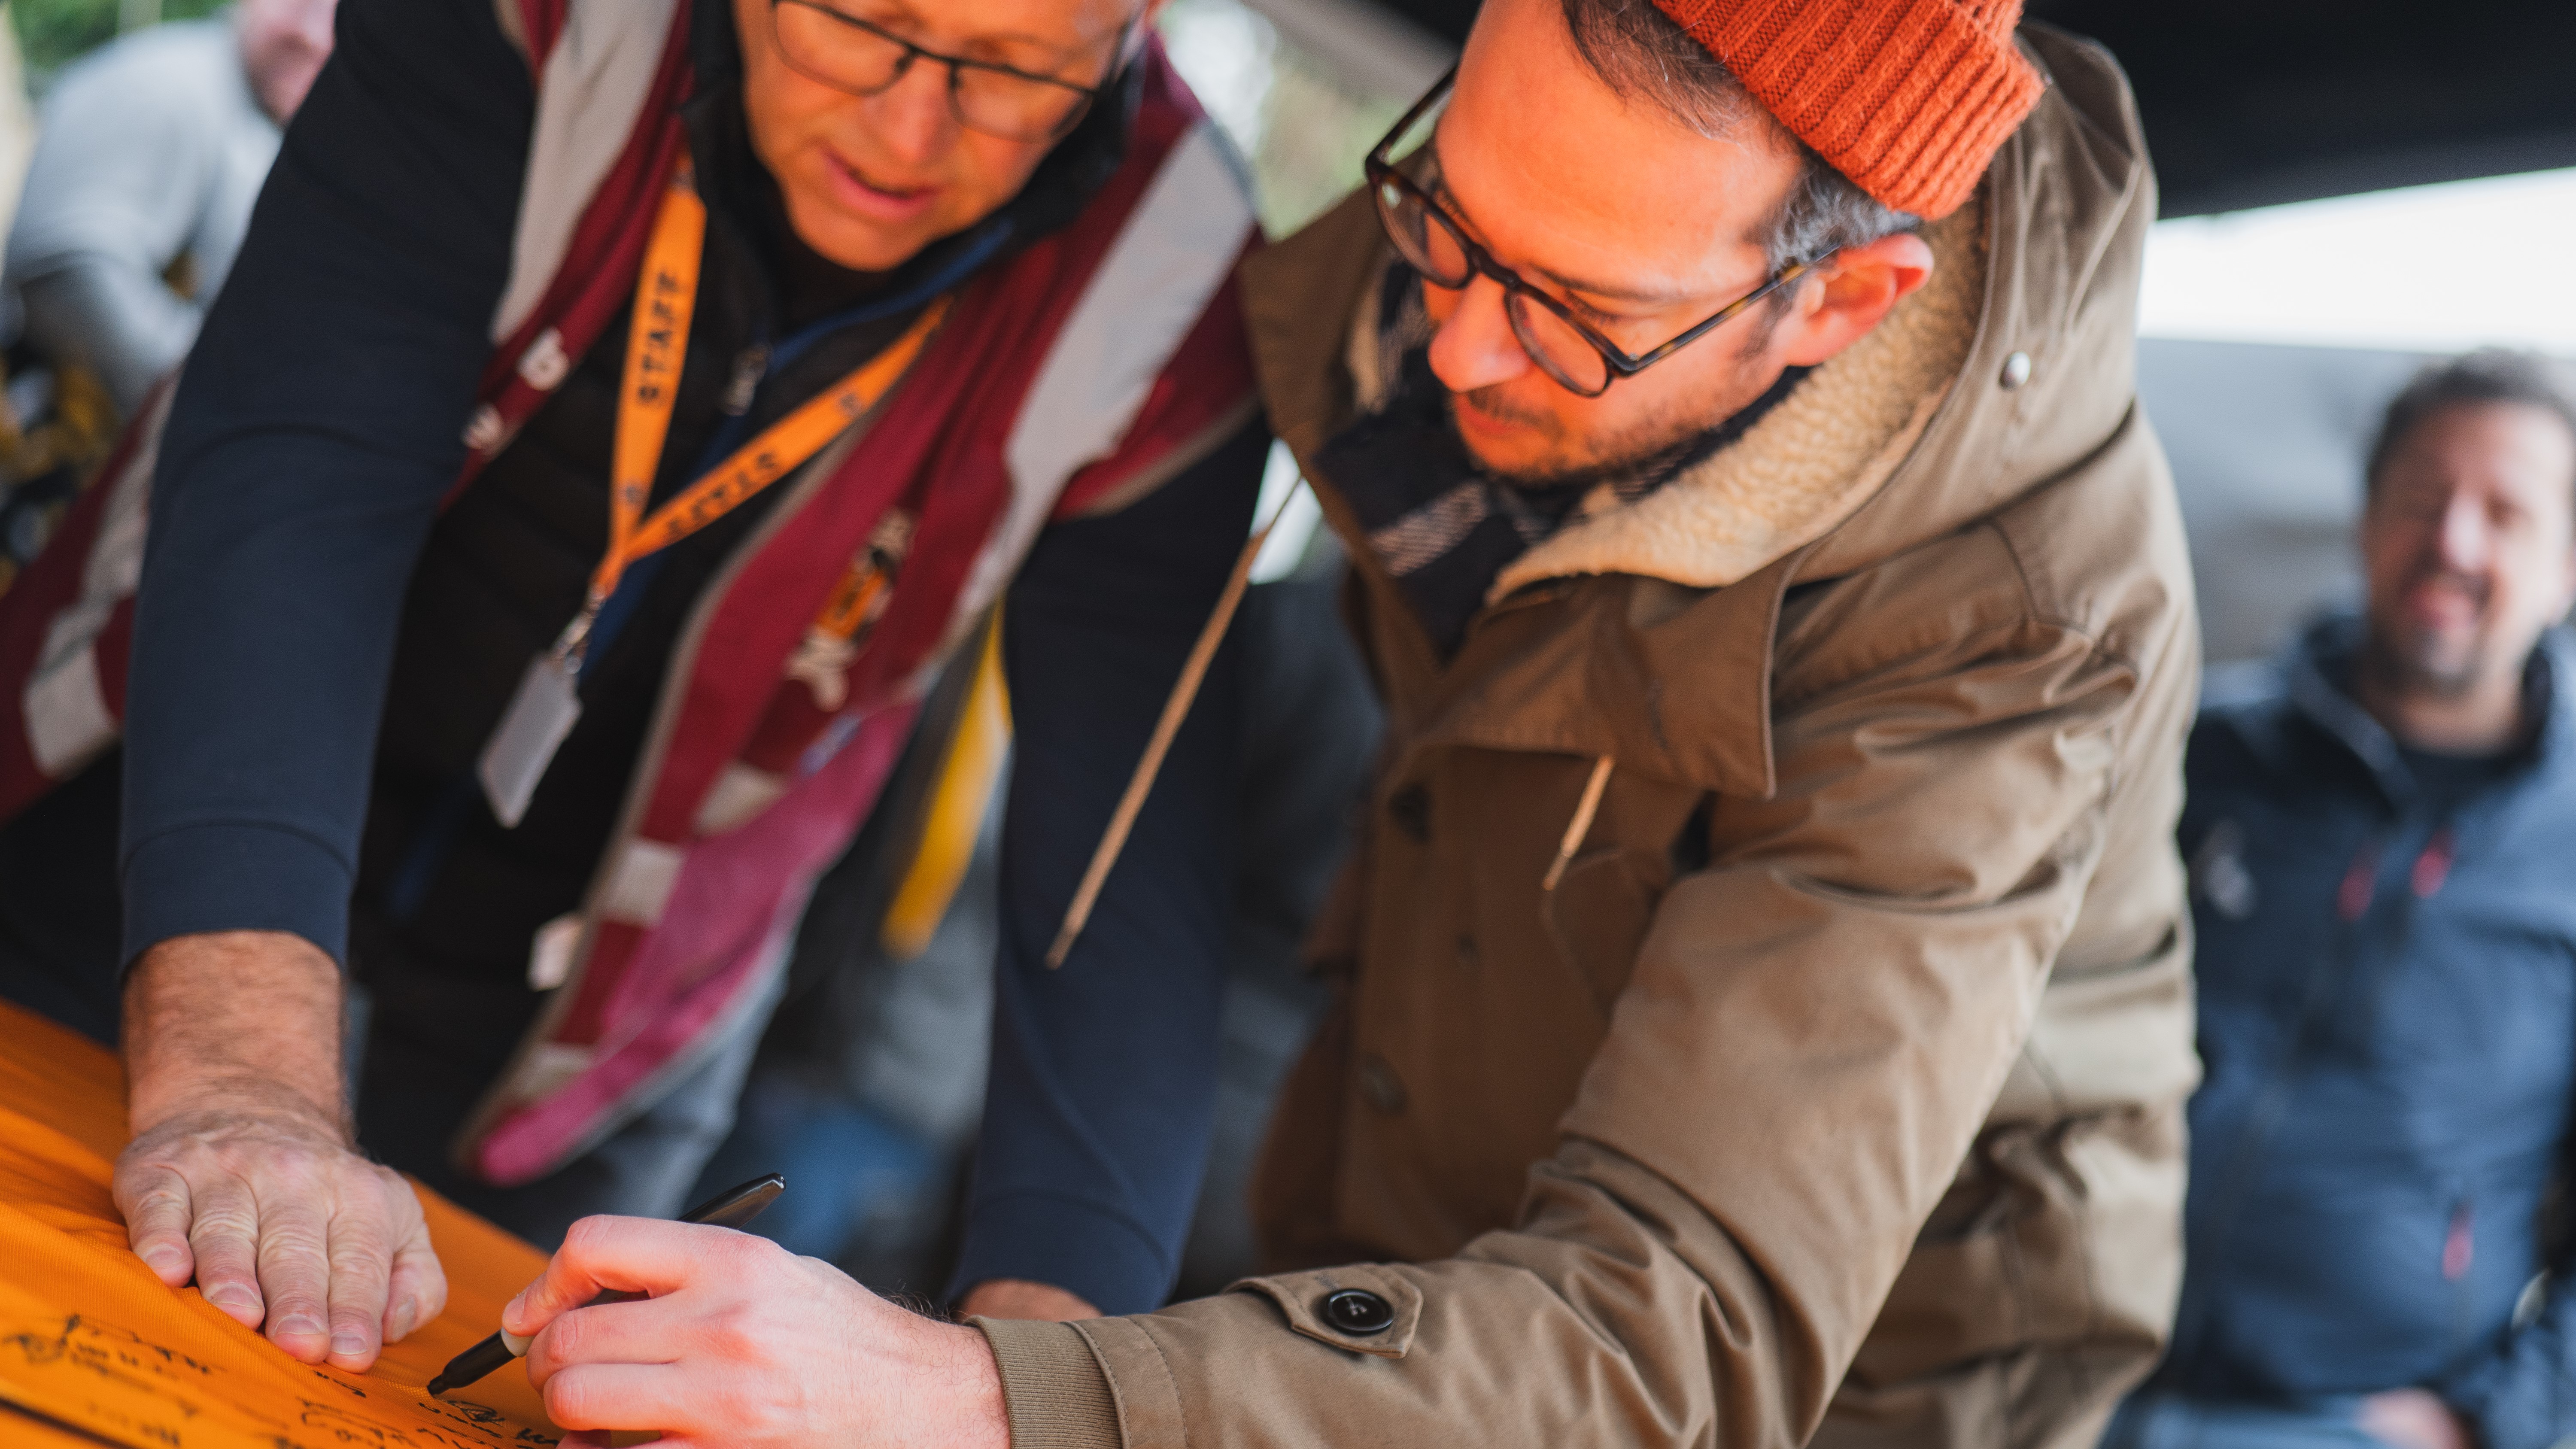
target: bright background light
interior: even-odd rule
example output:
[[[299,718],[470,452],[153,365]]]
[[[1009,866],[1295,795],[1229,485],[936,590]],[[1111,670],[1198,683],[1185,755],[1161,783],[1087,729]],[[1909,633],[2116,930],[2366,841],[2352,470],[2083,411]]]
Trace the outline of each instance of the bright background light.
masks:
[[[2576,229],[2576,169],[2400,189],[2156,224],[2148,241],[2141,299],[2142,336],[2449,352],[2492,343],[2576,356],[2576,271],[2561,248]]]

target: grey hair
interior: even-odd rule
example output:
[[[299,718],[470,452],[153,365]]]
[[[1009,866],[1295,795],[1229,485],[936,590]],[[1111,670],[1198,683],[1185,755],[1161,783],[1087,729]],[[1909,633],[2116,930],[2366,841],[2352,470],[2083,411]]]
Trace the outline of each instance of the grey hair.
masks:
[[[1559,0],[1576,53],[1620,97],[1644,99],[1696,134],[1715,139],[1733,134],[1746,124],[1778,126],[1726,65],[1649,0]],[[1878,202],[1800,140],[1802,170],[1787,197],[1757,238],[1773,271],[1798,261],[1818,261],[1836,251],[1918,228],[1921,219]]]
[[[2450,406],[2498,403],[2524,404],[2551,413],[2576,437],[2576,380],[2565,366],[2540,354],[2492,348],[2426,364],[2387,405],[2367,456],[2364,477],[2366,493],[2375,494],[2383,470],[2398,446],[2433,414]]]

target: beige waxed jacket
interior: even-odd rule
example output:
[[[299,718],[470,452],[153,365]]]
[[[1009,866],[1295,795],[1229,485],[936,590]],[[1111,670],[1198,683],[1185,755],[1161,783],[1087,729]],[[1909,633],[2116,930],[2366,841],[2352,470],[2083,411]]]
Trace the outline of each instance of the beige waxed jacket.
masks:
[[[1308,472],[1356,562],[1350,614],[1389,710],[1376,804],[1315,952],[1340,985],[1339,1006],[1288,1085],[1256,1185],[1256,1214],[1285,1271],[1155,1314],[1066,1325],[990,1323],[1018,1446],[1519,1446],[2085,1445],[2159,1351],[2180,1274],[2181,1106],[2195,1080],[2183,877],[2170,842],[2199,661],[2186,557],[2165,464],[2134,398],[2132,316],[2153,186],[2125,82],[2100,50],[2033,26],[2023,39],[2052,84],[1968,208],[1933,229],[1935,279],[1727,449],[1654,494],[1539,545],[1508,571],[1455,659],[1442,664],[1325,475]],[[1369,380],[1363,309],[1384,256],[1373,215],[1357,200],[1249,264],[1245,291],[1271,420],[1302,458],[1343,425]],[[1382,1298],[1392,1326],[1355,1333],[1325,1314],[1326,1295],[1354,1287]]]

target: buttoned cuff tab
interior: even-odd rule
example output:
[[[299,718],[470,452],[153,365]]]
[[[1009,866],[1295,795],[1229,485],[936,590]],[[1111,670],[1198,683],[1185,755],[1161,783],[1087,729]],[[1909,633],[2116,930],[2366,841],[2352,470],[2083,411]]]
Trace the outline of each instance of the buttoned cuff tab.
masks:
[[[154,836],[132,849],[123,862],[123,962],[128,965],[153,945],[181,936],[224,931],[257,930],[287,932],[304,938],[345,965],[351,871],[340,855],[307,834],[266,824],[224,823],[184,827]]]
[[[1338,1348],[1393,1359],[1403,1359],[1419,1326],[1423,1301],[1421,1290],[1409,1277],[1377,1265],[1351,1265],[1313,1272],[1242,1280],[1229,1291],[1251,1291],[1268,1297],[1281,1309],[1293,1331]]]
[[[1178,1270],[1173,1255],[1128,1217],[1084,1200],[1046,1193],[1008,1192],[970,1204],[961,1256],[949,1296],[953,1300],[977,1284],[1000,1279],[1020,1279],[1053,1285],[1079,1296],[1106,1315],[1148,1312],[1163,1304]]]
[[[984,1334],[996,1359],[1009,1421],[1011,1449],[1121,1449],[1123,1440],[1109,1380],[1084,1336],[1069,1325],[1050,1321],[973,1318],[967,1321]]]

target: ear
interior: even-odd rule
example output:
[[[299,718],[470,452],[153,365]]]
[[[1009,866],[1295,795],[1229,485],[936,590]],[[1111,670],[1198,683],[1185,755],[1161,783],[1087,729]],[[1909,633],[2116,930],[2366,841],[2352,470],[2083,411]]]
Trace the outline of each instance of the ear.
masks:
[[[1900,300],[1921,287],[1930,277],[1935,262],[1928,244],[1916,233],[1903,233],[1841,251],[1825,265],[1821,279],[1805,287],[1795,314],[1777,330],[1778,357],[1787,366],[1815,366],[1833,357],[1872,330]]]

